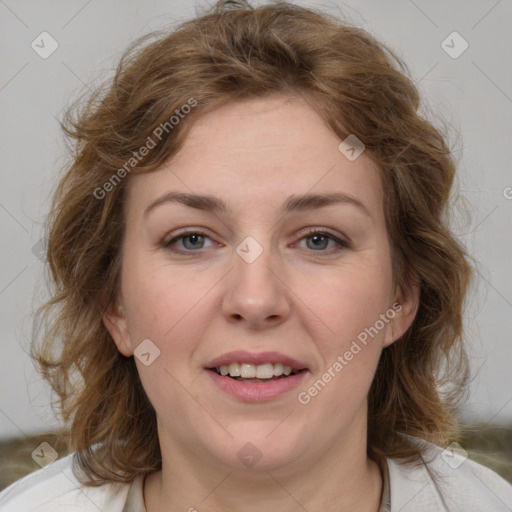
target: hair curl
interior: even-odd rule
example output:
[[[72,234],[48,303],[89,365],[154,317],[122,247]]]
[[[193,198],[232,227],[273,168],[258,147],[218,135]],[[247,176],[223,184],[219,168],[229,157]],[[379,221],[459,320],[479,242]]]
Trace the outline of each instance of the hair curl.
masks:
[[[48,242],[47,257],[53,296],[38,309],[30,354],[56,394],[78,467],[85,473],[87,486],[110,481],[129,482],[138,474],[161,469],[161,457],[154,410],[142,387],[133,358],[120,354],[103,323],[102,314],[117,295],[124,228],[123,206],[128,175],[99,200],[95,194],[146,142],[148,137],[193,96],[198,104],[191,113],[163,137],[161,141],[130,173],[150,172],[160,166],[181,147],[194,118],[238,98],[260,97],[273,93],[297,94],[314,100],[318,112],[340,139],[355,133],[381,171],[386,223],[393,251],[393,275],[395,284],[407,287],[413,279],[420,287],[420,304],[413,324],[399,340],[383,350],[368,397],[368,455],[376,460],[382,457],[414,459],[422,452],[405,433],[441,444],[457,433],[456,407],[468,378],[468,363],[463,344],[462,312],[472,272],[466,253],[450,232],[445,218],[456,167],[443,136],[419,112],[419,95],[401,59],[362,29],[353,27],[328,14],[281,2],[255,8],[243,1],[220,1],[212,10],[169,31],[155,32],[136,40],[123,54],[113,78],[67,110],[60,126],[73,142],[71,158],[56,189],[46,224]],[[452,384],[446,393],[440,391],[444,382]]]

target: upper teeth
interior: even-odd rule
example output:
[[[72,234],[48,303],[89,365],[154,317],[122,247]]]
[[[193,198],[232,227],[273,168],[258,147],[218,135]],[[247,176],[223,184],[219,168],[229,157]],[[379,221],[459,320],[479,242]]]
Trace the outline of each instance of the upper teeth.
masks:
[[[272,378],[273,376],[290,375],[292,372],[292,367],[278,363],[275,364],[269,363],[258,365],[247,363],[232,363],[228,365],[223,365],[217,368],[216,367],[217,372],[224,376],[229,375],[233,377],[268,379]]]

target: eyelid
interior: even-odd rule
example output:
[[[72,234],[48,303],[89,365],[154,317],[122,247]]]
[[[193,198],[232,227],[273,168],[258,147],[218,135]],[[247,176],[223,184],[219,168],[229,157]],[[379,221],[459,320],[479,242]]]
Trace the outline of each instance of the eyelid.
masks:
[[[186,253],[190,254],[194,252],[200,252],[201,249],[195,251],[185,250],[178,249],[174,250],[170,248],[173,244],[175,242],[190,235],[195,234],[208,238],[214,242],[213,238],[205,228],[184,228],[173,233],[171,239],[167,240],[167,236],[162,240],[161,245],[165,248],[174,252],[182,253]]]
[[[346,235],[335,232],[328,228],[320,227],[310,227],[306,228],[306,232],[300,236],[302,237],[310,235],[311,236],[317,234],[323,234],[331,236],[332,238],[348,244],[351,242],[349,238]]]
[[[299,242],[309,237],[317,235],[320,236],[326,236],[337,244],[337,247],[334,247],[328,250],[320,251],[310,251],[320,253],[329,254],[333,252],[339,252],[340,250],[347,249],[351,247],[351,241],[348,237],[344,235],[340,235],[332,231],[328,228],[320,227],[308,227],[306,231],[300,235]]]
[[[206,228],[195,227],[187,228],[189,227],[185,228],[179,229],[171,234],[172,233],[168,233],[163,239],[163,245],[167,244],[178,238],[186,236],[190,234],[199,234],[203,236],[207,236],[211,238],[211,237]],[[171,237],[168,241],[167,239],[170,235]]]

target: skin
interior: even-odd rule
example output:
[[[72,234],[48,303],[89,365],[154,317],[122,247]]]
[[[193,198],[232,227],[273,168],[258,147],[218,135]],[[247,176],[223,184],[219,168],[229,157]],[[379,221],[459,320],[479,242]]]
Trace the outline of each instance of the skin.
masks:
[[[118,300],[105,312],[104,321],[121,353],[130,357],[143,339],[150,339],[161,353],[148,367],[135,358],[144,388],[156,411],[163,469],[145,477],[144,498],[148,512],[196,509],[200,511],[261,511],[264,504],[279,512],[303,510],[348,511],[378,511],[383,481],[377,464],[366,457],[367,396],[382,349],[397,340],[412,323],[418,304],[418,288],[394,289],[390,248],[385,226],[382,191],[376,167],[365,153],[351,162],[338,149],[340,141],[310,105],[300,97],[277,95],[231,103],[196,119],[182,149],[163,166],[152,173],[130,176],[126,206],[126,236],[123,244],[121,286]],[[306,363],[309,371],[300,387],[266,403],[245,403],[223,393],[203,370],[210,360],[232,350],[278,351]],[[298,402],[297,393],[308,389],[348,349],[359,333],[371,326],[398,301],[403,307],[307,405]],[[337,192],[350,194],[365,205],[368,214],[347,202],[284,215],[278,210],[290,194]],[[212,214],[174,202],[160,205],[144,217],[144,211],[151,202],[170,191],[213,195],[227,202],[232,211]],[[235,248],[249,235],[264,249],[252,264],[239,257]],[[202,228],[207,238],[179,238],[173,247],[185,254],[175,254],[161,244],[176,237],[180,228]],[[248,469],[236,454],[249,441],[262,455],[257,464]],[[341,247],[332,239],[316,239],[305,232],[307,227],[326,229],[341,240],[349,239],[349,248]]]

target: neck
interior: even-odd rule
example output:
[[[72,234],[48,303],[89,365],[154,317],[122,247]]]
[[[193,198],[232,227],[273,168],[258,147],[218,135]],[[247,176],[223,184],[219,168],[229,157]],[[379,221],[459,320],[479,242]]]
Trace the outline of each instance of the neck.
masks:
[[[363,512],[377,512],[380,506],[382,490],[382,476],[377,463],[366,457],[366,438],[356,440],[346,437],[327,449],[323,454],[314,454],[314,463],[295,461],[287,466],[272,470],[249,470],[241,471],[221,465],[207,463],[204,458],[198,458],[184,449],[182,444],[169,442],[164,436],[160,436],[163,457],[161,470],[146,476],[144,494],[147,512],[173,512],[178,510],[208,512],[259,512],[264,504],[275,512],[290,512],[300,510],[322,510],[328,512],[351,512],[355,510]]]

